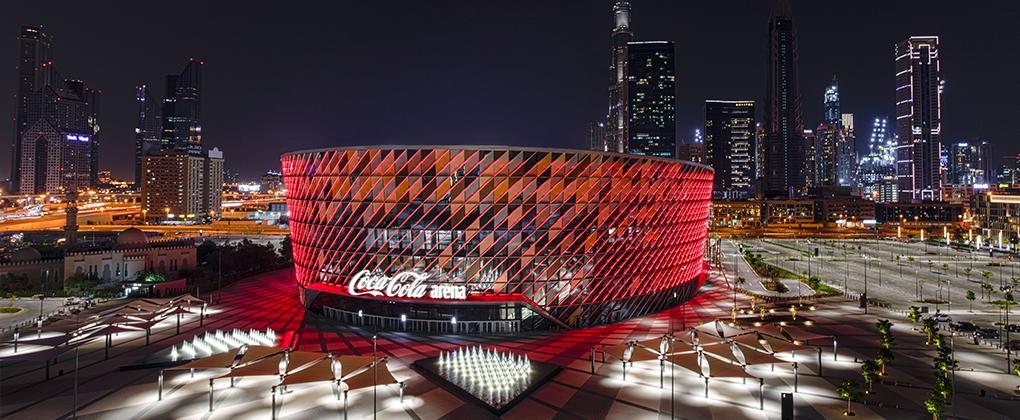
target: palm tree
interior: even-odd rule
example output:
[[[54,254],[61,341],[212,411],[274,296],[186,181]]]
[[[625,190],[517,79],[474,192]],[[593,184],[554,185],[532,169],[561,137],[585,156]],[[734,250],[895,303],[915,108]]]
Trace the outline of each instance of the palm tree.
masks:
[[[945,397],[941,392],[933,391],[925,402],[926,410],[933,416],[933,420],[937,420],[943,416],[945,409]]]
[[[847,416],[852,416],[856,414],[851,411],[851,402],[858,397],[857,389],[858,385],[857,382],[851,379],[847,379],[842,381],[841,381],[836,390],[838,397],[847,399],[847,408],[843,414]]]
[[[878,377],[878,374],[880,366],[875,360],[866,360],[862,363],[861,370],[862,377],[868,386],[867,394],[873,394],[873,384]]]
[[[973,312],[972,307],[973,301],[974,301],[976,297],[975,293],[971,290],[967,290],[965,297],[969,302],[970,308],[970,312]]]
[[[880,369],[879,374],[883,376],[886,375],[886,367],[891,364],[895,357],[893,352],[888,348],[884,347],[880,347],[876,356],[875,362],[877,363]]]
[[[916,324],[920,319],[921,317],[919,310],[919,308],[915,306],[911,306],[909,309],[908,317],[912,322]]]

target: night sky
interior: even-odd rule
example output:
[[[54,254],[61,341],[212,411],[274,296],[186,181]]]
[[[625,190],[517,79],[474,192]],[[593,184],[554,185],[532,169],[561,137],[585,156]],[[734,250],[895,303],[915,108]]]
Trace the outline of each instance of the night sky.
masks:
[[[273,2],[264,8],[252,2],[176,0],[172,2],[106,1],[4,1],[0,7],[0,30],[8,41],[0,44],[0,60],[10,71],[0,75],[0,90],[13,99],[0,102],[0,115],[9,116],[0,127],[0,174],[8,175],[15,87],[16,39],[21,24],[40,24],[54,37],[56,64],[65,77],[78,78],[103,91],[101,167],[129,179],[134,167],[135,84],[148,83],[161,98],[164,74],[181,72],[189,57],[205,59],[202,121],[205,144],[224,149],[227,168],[251,179],[278,166],[281,152],[337,145],[406,144],[495,144],[586,148],[585,123],[606,114],[611,1],[403,1]],[[1020,153],[1020,51],[1017,47],[1020,2],[988,1],[877,0],[842,2],[794,0],[792,5],[799,34],[799,79],[806,125],[813,128],[822,117],[822,92],[834,73],[839,76],[843,111],[855,113],[859,144],[863,144],[874,116],[887,115],[893,121],[893,44],[911,35],[939,35],[946,92],[943,98],[943,141],[978,138],[991,140],[998,155]],[[678,130],[682,140],[703,124],[703,100],[764,98],[769,0],[668,1],[635,0],[632,23],[636,40],[670,39],[677,43]]]

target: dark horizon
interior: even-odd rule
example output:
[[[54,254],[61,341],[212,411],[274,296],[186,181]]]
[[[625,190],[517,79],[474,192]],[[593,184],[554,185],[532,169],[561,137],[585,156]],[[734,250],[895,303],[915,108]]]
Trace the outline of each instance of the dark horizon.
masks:
[[[79,79],[102,91],[100,168],[112,170],[116,179],[133,177],[135,111],[134,86],[145,83],[161,94],[164,75],[179,72],[190,57],[205,59],[202,126],[205,146],[223,149],[227,168],[247,180],[278,166],[281,152],[329,146],[385,144],[489,144],[586,148],[586,122],[605,117],[612,1],[591,2],[407,3],[392,2],[333,4],[303,8],[261,8],[183,1],[173,9],[137,3],[4,4],[0,27],[10,38],[0,55],[13,71],[0,77],[0,90],[14,97],[16,38],[22,24],[42,25],[53,38],[56,66],[65,77]],[[1020,146],[1010,115],[1020,114],[1020,79],[1013,74],[1020,65],[1020,53],[1012,47],[1011,25],[1020,18],[1020,4],[993,3],[962,8],[946,0],[898,2],[863,1],[834,12],[831,3],[793,1],[793,14],[798,34],[800,92],[806,128],[814,128],[823,117],[822,93],[834,74],[839,77],[842,111],[855,114],[859,146],[869,137],[872,118],[881,115],[893,119],[893,44],[912,35],[940,35],[945,89],[943,119],[945,143],[977,138],[990,140],[997,156],[1017,154]],[[677,139],[687,141],[703,123],[705,99],[753,100],[761,105],[765,93],[767,33],[770,1],[741,0],[696,4],[638,0],[632,2],[634,40],[673,40],[677,47]],[[8,175],[14,100],[0,102],[0,114],[9,116],[0,129],[0,172]]]

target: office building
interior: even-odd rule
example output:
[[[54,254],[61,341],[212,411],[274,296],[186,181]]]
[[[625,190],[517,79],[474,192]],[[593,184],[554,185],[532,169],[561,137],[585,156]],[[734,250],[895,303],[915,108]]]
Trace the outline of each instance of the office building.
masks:
[[[715,171],[713,195],[717,198],[728,199],[746,199],[752,195],[753,182],[755,178],[754,159],[754,149],[755,112],[753,101],[734,101],[708,100],[705,104],[705,119],[704,144],[706,161]]]
[[[17,39],[18,45],[18,59],[16,67],[18,78],[16,96],[12,150],[12,160],[10,180],[12,190],[17,192],[20,188],[20,179],[22,150],[21,143],[21,132],[29,127],[28,114],[30,96],[52,82],[52,40],[41,27],[31,26],[22,26],[21,31]]]
[[[914,36],[895,45],[896,97],[897,174],[899,183],[899,202],[938,201],[941,197],[940,135],[941,131],[941,82],[939,48],[939,38],[934,36]]]
[[[11,191],[23,194],[60,193],[75,192],[95,186],[98,180],[99,108],[100,92],[93,89],[80,80],[63,78],[52,63],[52,40],[39,27],[23,26],[19,37],[18,86],[16,94],[15,131],[13,146]]]
[[[877,201],[878,197],[877,191],[879,183],[887,178],[895,179],[896,172],[895,161],[896,144],[888,134],[888,120],[882,116],[874,119],[868,145],[867,154],[860,159],[858,167],[858,180],[863,189],[865,197],[871,197]],[[890,200],[895,202],[895,193]]]
[[[143,217],[149,222],[198,223],[205,222],[219,217],[222,204],[223,166],[223,154],[215,147],[204,156],[173,150],[164,151],[142,157],[142,167],[143,173],[141,191],[141,197]]]
[[[614,24],[611,34],[611,60],[609,68],[609,106],[606,121],[606,150],[621,153],[625,153],[628,134],[628,77],[627,72],[628,44],[633,38],[630,26],[630,3],[626,1],[617,1],[613,6]]]
[[[675,158],[676,148],[675,132],[676,108],[674,55],[674,43],[669,41],[628,42],[628,85],[627,90],[628,98],[627,153],[639,155]]]
[[[949,145],[947,159],[948,179],[951,184],[963,185],[984,184],[993,183],[992,170],[992,160],[990,146],[987,141],[975,141],[973,142],[960,142]]]
[[[134,176],[135,188],[140,188],[142,173],[142,156],[159,152],[162,148],[162,126],[160,114],[160,104],[152,98],[148,87],[143,84],[136,87],[136,104],[138,108],[135,131],[135,172]]]
[[[163,148],[184,152],[198,156],[202,155],[202,126],[200,120],[201,113],[202,69],[204,62],[191,59],[180,74],[165,76],[165,91],[161,109],[162,119],[162,136]]]
[[[768,197],[788,197],[804,194],[806,180],[804,164],[806,147],[803,137],[804,127],[799,100],[799,92],[797,84],[797,57],[796,34],[789,2],[779,1],[773,9],[769,24],[769,34],[766,102],[764,117],[765,143],[764,160],[764,195]]]

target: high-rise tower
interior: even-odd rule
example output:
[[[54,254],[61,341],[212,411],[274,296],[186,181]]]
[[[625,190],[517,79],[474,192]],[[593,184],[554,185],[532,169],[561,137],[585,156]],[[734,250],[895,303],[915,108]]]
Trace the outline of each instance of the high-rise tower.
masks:
[[[613,6],[614,26],[611,33],[611,61],[609,71],[609,107],[606,122],[606,144],[609,151],[624,153],[627,149],[628,129],[628,76],[627,72],[628,44],[632,39],[632,34],[630,26],[630,3],[626,1],[617,1]]]
[[[940,160],[941,138],[941,82],[939,48],[939,39],[935,36],[914,36],[895,45],[896,97],[896,135],[898,140],[897,155],[898,202],[941,201],[941,169]]]
[[[778,0],[774,6],[769,23],[769,57],[765,115],[764,113],[765,148],[764,194],[768,197],[782,197],[803,194],[805,187],[805,147],[803,135],[804,130],[800,104],[797,75],[797,57],[796,36],[789,2],[785,0]]]
[[[755,114],[753,101],[732,101],[708,100],[705,104],[705,131],[704,140],[707,162],[715,171],[713,195],[718,198],[731,199],[745,199],[751,196],[753,183],[755,176],[754,164]]]
[[[21,157],[21,132],[28,127],[29,100],[32,94],[48,85],[52,82],[52,40],[39,26],[21,26],[21,31],[18,37],[18,59],[16,67],[18,77],[14,123],[14,128],[12,146],[11,189],[16,192],[20,184]]]
[[[136,86],[136,102],[138,109],[135,131],[135,172],[134,176],[135,188],[140,188],[142,179],[142,156],[154,153],[161,149],[161,135],[162,131],[161,120],[159,112],[160,108],[159,104],[153,99],[147,86],[143,84]]]
[[[165,92],[162,107],[162,138],[164,145],[164,149],[171,149],[197,156],[202,155],[202,127],[200,121],[202,81],[202,68],[204,62],[191,59],[179,75],[167,75],[165,82]]]
[[[675,72],[674,61],[674,43],[670,41],[629,42],[628,47],[627,125],[626,152],[632,154],[674,158],[676,154],[675,128],[676,114]]]

